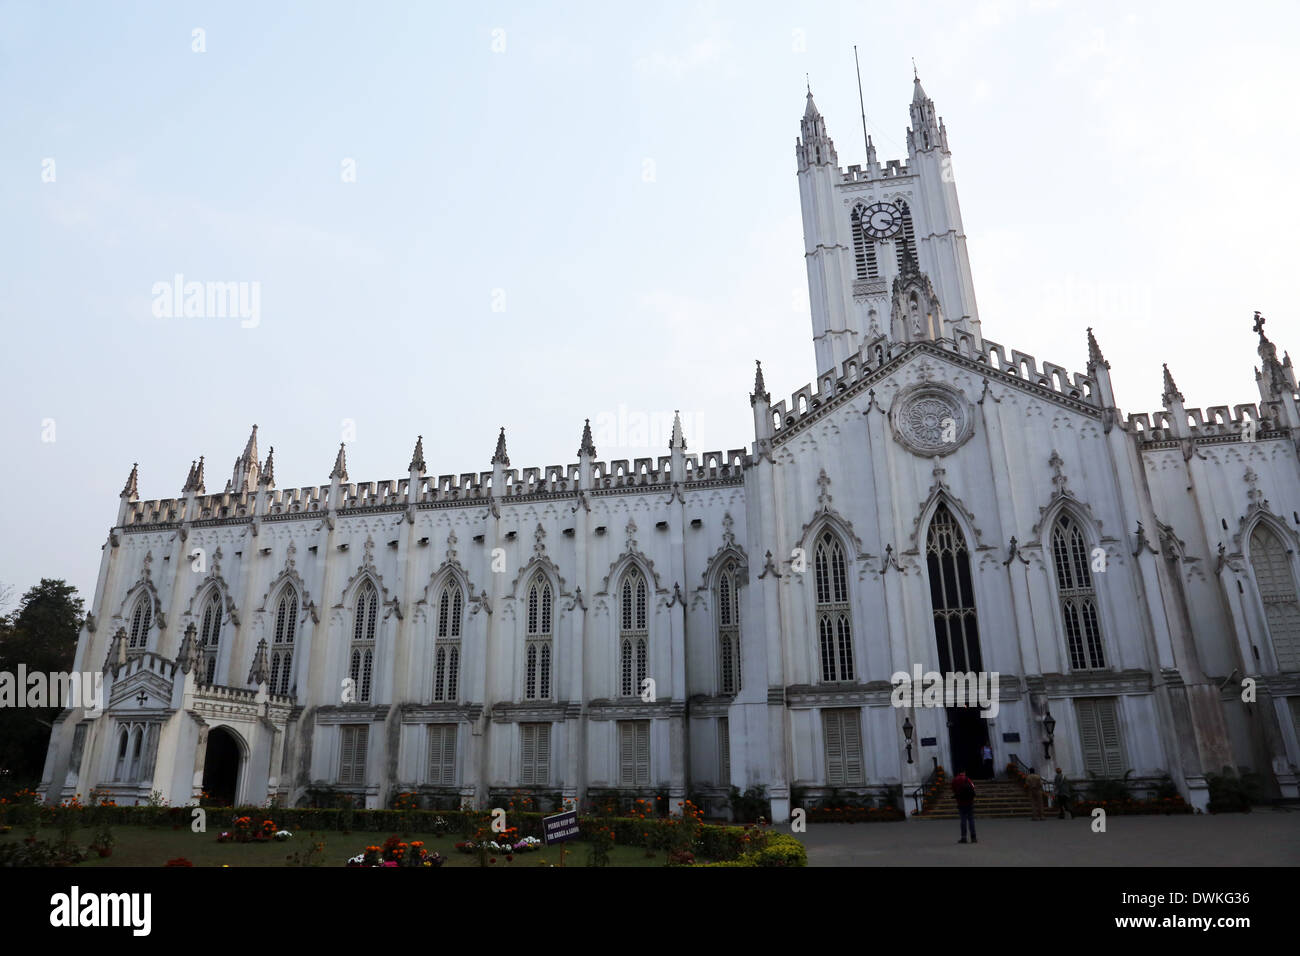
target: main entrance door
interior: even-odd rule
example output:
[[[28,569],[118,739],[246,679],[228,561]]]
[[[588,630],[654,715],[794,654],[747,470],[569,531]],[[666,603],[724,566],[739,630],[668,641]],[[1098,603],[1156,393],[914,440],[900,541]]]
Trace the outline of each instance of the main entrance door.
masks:
[[[236,799],[241,753],[241,748],[233,733],[223,727],[214,727],[208,732],[202,786],[211,803],[224,806],[233,806]]]
[[[982,756],[982,749],[989,739],[987,721],[979,716],[979,707],[948,707],[947,716],[953,773],[963,770],[972,778],[985,778],[990,775],[985,771]]]
[[[978,673],[983,669],[968,549],[962,531],[945,503],[940,503],[934,513],[927,532],[926,555],[938,659],[941,673]],[[963,771],[973,777],[985,777],[981,748],[989,741],[987,721],[979,716],[979,706],[955,706],[956,701],[947,701],[947,716],[952,772]]]

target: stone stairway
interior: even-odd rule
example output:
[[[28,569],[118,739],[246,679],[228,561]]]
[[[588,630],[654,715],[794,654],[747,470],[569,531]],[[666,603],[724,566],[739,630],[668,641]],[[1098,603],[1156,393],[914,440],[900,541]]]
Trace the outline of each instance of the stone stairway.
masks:
[[[1019,783],[1005,780],[975,780],[976,796],[974,807],[976,819],[1001,818],[1032,818],[1032,805],[1027,793]],[[926,811],[919,815],[915,815],[910,819],[931,819],[958,820],[958,810],[949,779],[945,783],[939,799]],[[1050,810],[1045,800],[1044,815]]]

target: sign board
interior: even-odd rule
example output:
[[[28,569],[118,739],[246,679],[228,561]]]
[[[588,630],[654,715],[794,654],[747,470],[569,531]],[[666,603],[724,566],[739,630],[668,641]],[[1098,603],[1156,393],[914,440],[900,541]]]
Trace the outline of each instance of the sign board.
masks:
[[[1018,732],[1013,732],[1009,733],[1003,733],[1003,742],[1012,743],[1016,743],[1020,742],[1020,736]]]
[[[548,845],[559,843],[575,839],[579,836],[579,828],[576,810],[569,810],[549,816],[543,818],[543,832],[544,842]]]
[[[920,742],[922,747],[933,747],[937,745],[937,738],[933,737],[922,737]]]

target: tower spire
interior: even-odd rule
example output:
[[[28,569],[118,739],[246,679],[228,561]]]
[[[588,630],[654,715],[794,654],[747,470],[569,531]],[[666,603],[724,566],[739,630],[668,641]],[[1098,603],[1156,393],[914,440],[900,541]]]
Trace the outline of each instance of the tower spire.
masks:
[[[507,452],[505,433],[503,425],[500,429],[495,451],[490,463],[494,465],[499,463],[508,467],[510,464]]]
[[[193,489],[195,476],[195,471],[197,462],[192,460],[191,466],[188,471],[186,479],[182,489],[182,495],[187,495]]]
[[[912,101],[909,108],[912,124],[908,131],[907,139],[909,154],[936,148],[947,150],[946,132],[941,119],[937,116],[933,101],[925,92],[920,82],[914,63],[914,88]]]
[[[800,172],[811,166],[829,165],[837,166],[838,161],[833,142],[826,131],[824,120],[817,108],[809,86],[806,99],[805,112],[801,121],[801,137],[796,140],[796,156]]]

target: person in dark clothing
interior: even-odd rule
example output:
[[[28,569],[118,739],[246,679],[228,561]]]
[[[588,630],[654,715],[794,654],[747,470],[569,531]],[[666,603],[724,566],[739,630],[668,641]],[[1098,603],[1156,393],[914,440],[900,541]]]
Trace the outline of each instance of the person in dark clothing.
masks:
[[[1070,783],[1063,773],[1060,767],[1056,767],[1054,785],[1058,810],[1058,819],[1064,819],[1068,812],[1071,818],[1075,815],[1069,809],[1071,790]]]
[[[961,837],[958,843],[967,843],[967,829],[969,824],[970,838],[970,843],[977,842],[973,812],[975,799],[975,788],[973,783],[964,771],[959,771],[952,781],[952,786],[959,813],[961,828]]]

